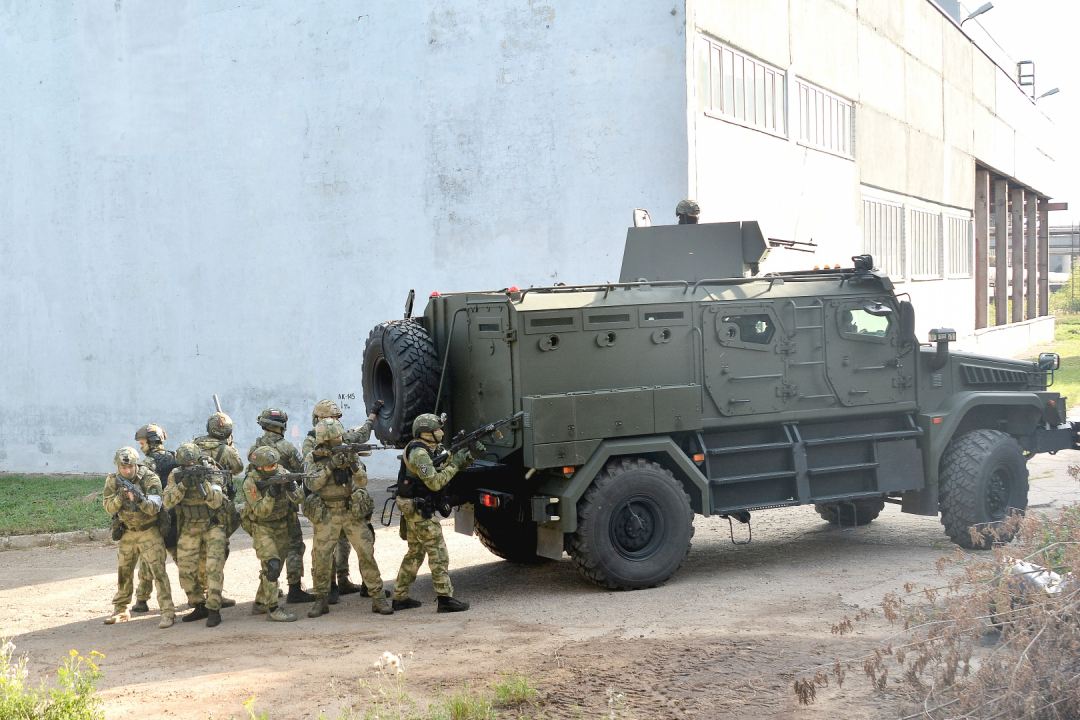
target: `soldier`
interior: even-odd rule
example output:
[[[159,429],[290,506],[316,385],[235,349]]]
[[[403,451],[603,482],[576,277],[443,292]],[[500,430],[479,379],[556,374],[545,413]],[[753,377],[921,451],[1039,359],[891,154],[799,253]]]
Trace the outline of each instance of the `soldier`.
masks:
[[[193,442],[200,450],[203,456],[208,457],[216,468],[229,471],[235,477],[243,472],[244,466],[243,460],[233,445],[233,422],[229,416],[222,412],[215,412],[207,421],[207,435],[195,438]],[[226,543],[225,548],[225,560],[229,557],[230,549],[229,537],[239,526],[239,517],[233,503],[236,495],[236,488],[233,480],[221,483],[227,500],[220,510],[222,525],[225,530]],[[222,597],[220,607],[233,607],[236,603],[234,599]],[[199,570],[205,586],[205,571]],[[201,562],[201,567],[205,565],[205,558]]]
[[[421,414],[414,420],[412,430],[414,439],[405,448],[399,473],[397,501],[408,544],[408,550],[402,562],[396,579],[392,606],[395,611],[420,607],[422,603],[407,596],[426,555],[438,602],[437,613],[466,611],[470,604],[453,598],[453,589],[448,573],[449,558],[440,523],[433,516],[436,493],[448,484],[459,471],[471,464],[473,456],[465,450],[457,452],[441,470],[437,470],[432,459],[443,451],[441,444],[443,433],[440,418],[433,414]],[[477,453],[483,453],[484,449],[478,442]]]
[[[314,529],[312,557],[316,600],[308,615],[313,619],[329,612],[328,603],[332,568],[331,557],[339,537],[344,533],[356,550],[361,572],[372,601],[372,611],[387,615],[394,612],[385,595],[381,575],[373,554],[374,535],[370,523],[375,504],[365,489],[367,482],[366,469],[354,452],[332,452],[333,446],[342,444],[344,437],[349,440],[340,421],[327,417],[316,424],[315,448],[305,458],[305,470],[311,476],[305,481],[310,494],[306,500],[305,513],[312,522]]]
[[[258,416],[257,421],[265,433],[255,441],[248,451],[249,459],[258,447],[273,447],[279,455],[279,462],[289,473],[303,473],[303,459],[293,444],[284,438],[284,434],[288,421],[288,416],[285,411],[277,408],[268,408]],[[299,519],[296,511],[295,507],[285,518],[288,528],[289,544],[286,558],[287,576],[289,588],[285,603],[291,604],[314,601],[314,595],[302,590],[302,579],[304,571],[303,559],[306,548]],[[250,463],[247,469],[249,475],[255,467]]]
[[[328,596],[328,604],[337,604],[340,595],[345,595],[360,592],[367,594],[367,588],[353,584],[349,578],[349,565],[350,543],[343,531],[337,542],[334,552],[334,571]],[[321,400],[315,406],[312,413],[312,423],[313,429],[320,420],[327,418],[340,419],[343,415],[338,405],[330,400]],[[348,442],[366,443],[369,437],[376,414],[383,404],[381,400],[375,402],[366,424],[355,430],[354,435],[355,439]],[[315,446],[315,429],[309,431],[302,445],[302,455],[306,459]]]
[[[260,584],[252,610],[253,615],[266,614],[269,621],[280,622],[294,622],[298,617],[279,606],[278,578],[283,564],[283,558],[288,556],[290,546],[289,517],[295,520],[298,506],[303,497],[302,491],[291,480],[284,484],[269,484],[264,482],[284,473],[279,463],[282,457],[274,447],[263,445],[254,448],[247,456],[252,466],[246,474],[242,489],[245,500],[243,515],[252,538],[256,554],[261,563]]]
[[[175,453],[179,465],[170,475],[163,497],[165,508],[177,508],[180,521],[180,534],[177,545],[177,562],[182,586],[194,610],[181,620],[188,623],[205,617],[207,627],[214,627],[220,624],[221,594],[227,539],[219,511],[228,502],[220,481],[231,482],[231,479],[216,475],[200,478],[185,474],[185,469],[200,465],[212,469],[212,464],[194,443],[183,443]],[[200,576],[200,566],[205,562],[205,585]]]
[[[698,203],[694,200],[684,199],[677,205],[676,214],[678,218],[678,224],[698,224],[699,220],[700,210]]]
[[[177,464],[173,453],[165,449],[164,444],[168,434],[158,425],[148,423],[137,430],[135,437],[145,457],[141,464],[157,474],[163,487],[167,481],[169,473]],[[153,575],[146,561],[141,559],[138,566],[139,582],[135,593],[136,601],[131,609],[131,613],[144,613],[150,611],[147,604],[152,592]],[[164,538],[165,550],[175,559],[175,549],[177,534],[177,524],[175,511],[170,509],[170,527]]]
[[[165,629],[173,625],[175,612],[169,579],[165,570],[165,550],[159,526],[159,511],[162,507],[161,482],[153,471],[139,465],[139,453],[130,447],[123,447],[113,456],[118,471],[107,476],[103,493],[103,506],[106,511],[119,516],[123,534],[118,541],[118,588],[113,600],[114,613],[103,622],[109,625],[130,620],[127,608],[132,596],[135,566],[140,559],[145,563],[157,584],[157,595],[161,613],[159,628]]]

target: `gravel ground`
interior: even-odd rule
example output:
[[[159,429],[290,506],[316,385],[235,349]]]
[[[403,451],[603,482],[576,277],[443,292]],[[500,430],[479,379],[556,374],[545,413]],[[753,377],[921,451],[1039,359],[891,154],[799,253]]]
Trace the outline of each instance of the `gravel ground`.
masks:
[[[895,630],[873,618],[842,639],[829,632],[832,625],[908,583],[941,585],[934,561],[954,552],[937,519],[906,515],[890,504],[875,523],[849,532],[840,532],[807,507],[755,513],[751,546],[732,546],[726,520],[697,517],[693,548],[680,571],[665,587],[638,592],[606,592],[583,580],[568,558],[537,567],[515,566],[491,556],[474,537],[459,535],[445,522],[456,595],[474,604],[468,613],[437,616],[431,583],[425,567],[412,593],[424,607],[386,617],[371,614],[369,601],[350,595],[319,620],[306,619],[307,606],[292,606],[302,620],[278,625],[250,615],[259,570],[248,536],[238,531],[226,569],[225,590],[239,605],[222,612],[223,625],[209,630],[200,622],[158,631],[155,601],[149,615],[119,626],[103,626],[115,588],[115,547],[101,543],[0,553],[0,636],[13,638],[20,652],[29,652],[33,680],[52,672],[70,649],[103,651],[101,693],[109,718],[200,718],[245,715],[240,703],[251,697],[273,718],[313,718],[355,701],[358,679],[374,680],[373,662],[385,651],[411,653],[406,681],[410,694],[423,703],[464,682],[484,687],[505,671],[527,672],[539,685],[546,718],[606,717],[608,688],[622,694],[636,718],[896,718],[896,696],[873,691],[852,671],[842,689],[826,688],[812,707],[798,707],[791,686],[799,671],[840,658],[855,658]],[[1031,507],[1043,512],[1080,499],[1080,486],[1066,476],[1067,462],[1080,462],[1080,454],[1068,451],[1031,460]],[[406,549],[394,526],[377,530],[377,559],[389,583]],[[176,602],[185,602],[174,564],[168,566]],[[386,483],[374,483],[377,500]]]

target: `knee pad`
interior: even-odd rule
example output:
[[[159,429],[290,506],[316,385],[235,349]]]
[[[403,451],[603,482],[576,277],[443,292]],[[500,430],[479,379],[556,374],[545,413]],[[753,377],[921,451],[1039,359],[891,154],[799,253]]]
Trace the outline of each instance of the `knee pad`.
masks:
[[[282,569],[283,563],[279,558],[272,558],[267,563],[267,578],[272,581],[276,582]]]

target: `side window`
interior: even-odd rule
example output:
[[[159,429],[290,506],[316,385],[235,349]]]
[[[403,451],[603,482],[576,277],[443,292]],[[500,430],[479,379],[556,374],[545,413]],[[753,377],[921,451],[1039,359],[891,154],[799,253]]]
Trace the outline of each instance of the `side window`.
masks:
[[[720,318],[719,337],[721,344],[734,343],[745,343],[761,345],[768,345],[772,340],[775,334],[776,326],[767,314],[752,314],[750,315],[724,316]]]
[[[840,331],[843,335],[852,339],[867,340],[885,343],[889,327],[889,316],[876,316],[859,307],[851,307],[849,308],[841,308],[837,317]]]

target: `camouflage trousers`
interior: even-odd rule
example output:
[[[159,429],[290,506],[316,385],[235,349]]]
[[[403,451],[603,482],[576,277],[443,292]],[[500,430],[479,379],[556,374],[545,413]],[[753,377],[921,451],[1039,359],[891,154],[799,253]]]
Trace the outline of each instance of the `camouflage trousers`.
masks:
[[[136,564],[142,561],[157,584],[157,595],[162,617],[174,617],[175,610],[171,594],[170,582],[165,569],[166,553],[163,540],[155,524],[141,531],[127,530],[118,542],[118,581],[117,592],[113,600],[115,613],[123,613],[127,608],[132,596]]]
[[[398,498],[397,505],[401,513],[401,522],[406,524],[408,548],[397,575],[393,599],[401,601],[408,597],[409,588],[415,582],[417,573],[426,556],[436,594],[440,596],[452,597],[453,589],[448,572],[449,558],[440,523],[435,518],[425,519],[417,512],[412,499]]]
[[[333,553],[334,569],[336,573],[341,574],[341,573],[348,574],[349,570],[349,557],[351,548],[349,540],[345,532],[342,532],[339,537]]]
[[[306,550],[306,546],[304,542],[303,533],[299,518],[295,512],[291,512],[286,517],[288,541],[286,561],[287,571],[287,580],[289,585],[301,584],[304,572],[304,554]]]
[[[383,581],[373,553],[374,535],[366,519],[358,520],[348,508],[328,508],[325,518],[313,522],[314,534],[312,556],[314,591],[315,595],[328,595],[330,587],[331,574],[334,569],[332,558],[342,536],[346,537],[357,553],[361,575],[368,588],[369,595],[374,597],[383,592]]]
[[[145,559],[140,558],[138,564],[138,583],[135,595],[136,599],[144,602],[149,600],[152,594],[154,578],[150,566]],[[175,548],[166,548],[167,553],[176,561],[176,553]]]
[[[273,608],[278,606],[278,581],[269,579],[267,575],[269,561],[275,558],[282,562],[288,557],[290,550],[290,530],[287,517],[279,520],[263,521],[256,521],[251,524],[252,537],[254,549],[261,564],[260,583],[255,602]]]
[[[190,527],[195,523],[186,523],[177,541],[177,562],[181,584],[191,606],[204,602],[208,610],[220,610],[227,539],[224,529],[218,525],[212,525],[203,529]]]

